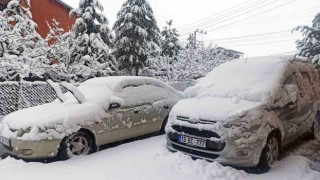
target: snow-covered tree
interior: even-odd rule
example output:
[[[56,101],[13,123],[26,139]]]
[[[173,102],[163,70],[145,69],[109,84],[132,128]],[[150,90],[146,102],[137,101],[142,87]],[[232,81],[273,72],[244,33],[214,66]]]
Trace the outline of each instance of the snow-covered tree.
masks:
[[[303,39],[297,41],[296,43],[298,51],[298,55],[303,57],[307,57],[311,59],[313,63],[317,65],[318,68],[320,68],[320,13],[315,16],[311,27],[307,26],[300,26],[294,29],[296,31],[301,31],[303,35]]]
[[[174,76],[173,72],[173,65],[174,61],[176,61],[180,50],[184,49],[183,48],[179,40],[179,36],[177,30],[174,28],[172,28],[172,20],[169,21],[165,23],[167,23],[167,24],[161,32],[162,39],[161,40],[161,46],[162,52],[160,56],[153,57],[149,57],[147,63],[148,67],[160,70],[160,71],[162,75],[162,79],[165,79],[166,81],[170,81],[172,80]]]
[[[70,81],[75,75],[69,72],[66,68],[66,64],[69,64],[70,60],[70,50],[73,40],[71,36],[71,32],[65,32],[65,30],[64,29],[60,27],[60,23],[56,20],[54,18],[52,23],[47,23],[47,24],[49,28],[49,32],[45,40],[49,46],[49,50],[47,54],[48,64],[51,67],[47,70],[46,74],[47,78],[56,81]]]
[[[225,49],[217,47],[213,47],[210,45],[209,47],[205,47],[201,46],[194,48],[185,48],[179,51],[176,60],[169,65],[166,56],[159,56],[147,59],[150,64],[150,67],[145,69],[145,75],[152,76],[160,79],[166,81],[185,81],[194,80],[205,76],[209,72],[213,70],[214,68],[227,61],[234,58],[234,57],[229,54]]]
[[[81,0],[79,4],[79,8],[72,9],[70,12],[70,16],[76,18],[76,21],[72,28],[70,35],[71,40],[67,40],[70,42],[68,55],[64,62],[60,62],[58,66],[63,67],[66,69],[68,76],[68,81],[83,81],[89,78],[103,76],[115,75],[118,71],[117,62],[110,49],[113,45],[113,37],[110,29],[108,26],[108,22],[107,17],[97,11],[103,12],[103,8],[98,0]]]
[[[165,26],[163,31],[161,31],[162,39],[163,39],[162,44],[162,54],[163,56],[167,56],[171,58],[177,55],[182,48],[181,44],[179,41],[179,36],[177,30],[174,28],[172,28],[172,20],[169,21],[165,23],[167,23],[167,26]]]
[[[146,62],[148,57],[156,53],[161,51],[160,47],[160,36],[159,29],[157,25],[156,20],[153,14],[153,11],[149,3],[145,0],[126,0],[117,15],[117,19],[113,27],[116,35],[115,42],[115,54],[118,59],[120,63],[120,68],[125,70],[133,74],[138,75],[140,69],[146,66]]]
[[[37,25],[32,19],[32,15],[29,9],[31,7],[29,0],[23,0],[28,7],[24,7],[20,4],[22,0],[11,0],[8,4],[6,9],[2,12],[0,12],[0,81],[11,80],[19,80],[20,78],[24,78],[32,76],[40,76],[44,73],[43,64],[47,50],[44,42],[40,35],[36,31]]]

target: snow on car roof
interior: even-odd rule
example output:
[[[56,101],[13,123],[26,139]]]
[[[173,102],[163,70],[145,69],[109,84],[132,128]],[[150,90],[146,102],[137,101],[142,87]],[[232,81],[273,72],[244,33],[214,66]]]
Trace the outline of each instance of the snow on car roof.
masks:
[[[283,75],[290,64],[290,61],[294,59],[288,56],[282,57],[269,56],[267,57],[262,57],[243,59],[237,59],[223,64],[216,68],[199,81],[196,85],[189,88],[185,91],[188,97],[210,96],[214,97],[235,98],[258,102],[263,102],[270,96],[277,91],[278,87],[280,87],[283,80]]]
[[[111,76],[109,77],[102,77],[90,79],[81,84],[80,87],[83,86],[106,86],[110,88],[114,91],[118,91],[118,92],[127,87],[130,86],[151,85],[151,84],[155,86],[164,88],[173,94],[180,94],[181,96],[181,93],[165,83],[157,79],[149,77],[135,76]]]

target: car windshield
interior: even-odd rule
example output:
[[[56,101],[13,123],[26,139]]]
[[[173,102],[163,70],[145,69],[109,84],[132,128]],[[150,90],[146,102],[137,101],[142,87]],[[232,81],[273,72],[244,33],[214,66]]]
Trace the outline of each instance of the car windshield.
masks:
[[[260,102],[266,101],[266,99],[274,94],[281,85],[283,76],[286,69],[290,62],[288,57],[261,57],[259,58],[241,59],[233,60],[221,65],[210,72],[207,76],[203,78],[194,86],[187,89],[186,93],[188,97],[201,97],[205,96],[229,98],[237,98],[251,101]]]

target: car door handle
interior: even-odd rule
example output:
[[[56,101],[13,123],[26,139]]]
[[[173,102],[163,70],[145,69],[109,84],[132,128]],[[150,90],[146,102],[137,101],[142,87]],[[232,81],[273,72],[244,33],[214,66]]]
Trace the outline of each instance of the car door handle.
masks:
[[[141,110],[134,110],[135,115],[136,114],[140,114],[141,112]]]

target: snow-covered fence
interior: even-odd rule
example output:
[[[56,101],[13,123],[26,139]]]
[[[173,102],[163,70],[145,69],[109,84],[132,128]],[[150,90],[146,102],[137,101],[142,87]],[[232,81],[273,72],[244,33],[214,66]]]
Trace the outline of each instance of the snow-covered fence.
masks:
[[[51,86],[44,82],[28,82],[23,81],[19,82],[4,82],[0,83],[0,117],[8,114],[12,112],[17,110],[35,106],[51,102],[56,98],[56,94]],[[63,90],[65,93],[66,91],[64,88]]]
[[[16,82],[6,82],[4,83],[0,83],[0,115],[5,115],[18,109],[18,99],[19,99],[17,95],[18,94],[19,84]]]

